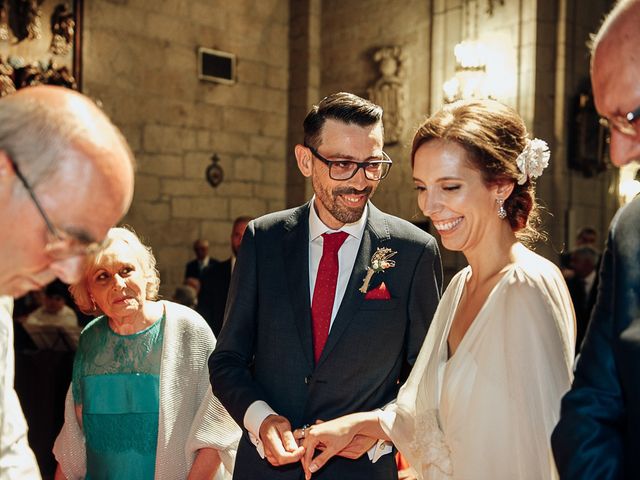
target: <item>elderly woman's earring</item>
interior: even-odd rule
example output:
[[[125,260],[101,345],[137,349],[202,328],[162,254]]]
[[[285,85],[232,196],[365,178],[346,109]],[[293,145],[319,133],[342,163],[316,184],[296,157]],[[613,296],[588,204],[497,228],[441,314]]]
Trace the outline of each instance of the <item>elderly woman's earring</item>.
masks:
[[[90,298],[92,306],[93,311],[97,310],[97,308],[94,297],[91,295],[90,294]]]
[[[506,218],[507,217],[507,213],[505,209],[504,208],[504,200],[499,198],[495,200],[498,205],[498,217],[502,220]]]

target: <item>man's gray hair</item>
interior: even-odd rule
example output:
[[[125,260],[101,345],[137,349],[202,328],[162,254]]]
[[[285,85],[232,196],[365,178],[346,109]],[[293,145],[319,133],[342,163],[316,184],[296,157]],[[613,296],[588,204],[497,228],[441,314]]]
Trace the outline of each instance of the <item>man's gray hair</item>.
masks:
[[[37,98],[28,98],[18,95],[8,95],[0,100],[0,150],[6,153],[17,164],[33,188],[44,180],[52,178],[61,162],[72,157],[84,156],[81,143],[90,144],[95,134],[91,129],[91,122],[81,116],[70,114],[59,107]],[[120,131],[105,117],[114,130],[128,154],[130,161],[134,164],[133,155]]]

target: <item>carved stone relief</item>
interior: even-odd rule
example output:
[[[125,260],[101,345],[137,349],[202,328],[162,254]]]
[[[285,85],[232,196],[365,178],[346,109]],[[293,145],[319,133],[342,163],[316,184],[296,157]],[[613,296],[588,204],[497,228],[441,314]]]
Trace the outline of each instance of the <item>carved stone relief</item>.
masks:
[[[406,83],[408,64],[408,57],[401,46],[391,46],[381,48],[374,53],[373,60],[378,63],[380,77],[368,90],[369,100],[381,106],[384,110],[383,120],[385,132],[385,144],[392,144],[401,140],[406,116]]]

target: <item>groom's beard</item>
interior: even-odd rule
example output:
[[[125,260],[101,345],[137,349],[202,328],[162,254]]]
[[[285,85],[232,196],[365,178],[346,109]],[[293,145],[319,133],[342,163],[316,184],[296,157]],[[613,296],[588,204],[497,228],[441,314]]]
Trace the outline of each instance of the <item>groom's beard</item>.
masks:
[[[352,194],[359,195],[365,195],[368,201],[373,195],[374,189],[371,185],[360,190],[350,187],[337,187],[330,191],[326,189],[318,182],[314,179],[312,182],[316,196],[333,217],[340,222],[346,224],[356,223],[362,216],[366,203],[360,206],[350,206],[344,203],[346,202],[338,197],[342,195],[348,195]]]

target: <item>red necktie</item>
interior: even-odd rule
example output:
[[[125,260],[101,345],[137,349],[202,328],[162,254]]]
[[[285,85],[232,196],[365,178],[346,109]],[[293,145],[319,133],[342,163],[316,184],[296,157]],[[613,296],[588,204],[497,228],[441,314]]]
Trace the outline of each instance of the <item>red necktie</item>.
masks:
[[[328,337],[335,296],[336,286],[338,275],[338,251],[348,236],[346,232],[328,233],[323,234],[323,253],[318,267],[311,308],[312,314],[314,357],[317,364]]]

